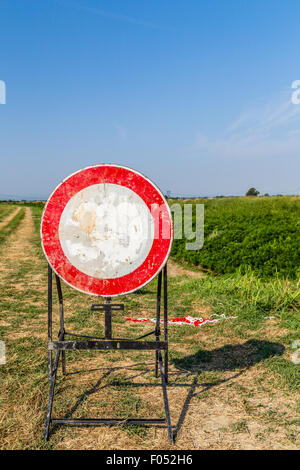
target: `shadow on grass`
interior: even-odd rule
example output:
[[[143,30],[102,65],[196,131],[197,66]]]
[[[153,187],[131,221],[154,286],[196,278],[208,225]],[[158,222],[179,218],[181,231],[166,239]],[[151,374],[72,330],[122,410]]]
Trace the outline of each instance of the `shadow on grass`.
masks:
[[[252,366],[270,357],[277,355],[282,355],[285,349],[282,344],[267,341],[255,340],[250,340],[242,344],[232,345],[226,345],[220,348],[209,351],[199,349],[195,354],[186,356],[179,359],[173,359],[172,363],[181,370],[196,374],[192,385],[188,393],[182,408],[174,434],[175,440],[184,422],[191,399],[214,387],[233,379],[239,376]],[[198,384],[198,376],[199,372],[212,371],[230,371],[235,369],[237,373],[226,379],[217,380],[210,383],[204,383]],[[196,392],[196,387],[202,385],[201,392]]]
[[[226,345],[220,348],[210,351],[199,349],[195,354],[173,359],[172,362],[178,368],[193,372],[206,371],[227,371],[242,368],[247,368],[272,356],[278,355],[282,355],[285,349],[281,344],[263,340],[250,340],[242,344],[230,345]]]
[[[136,291],[132,294],[133,298],[135,297],[133,296],[140,296],[149,294],[153,294],[153,292],[149,289],[145,287],[143,288],[142,288]]]

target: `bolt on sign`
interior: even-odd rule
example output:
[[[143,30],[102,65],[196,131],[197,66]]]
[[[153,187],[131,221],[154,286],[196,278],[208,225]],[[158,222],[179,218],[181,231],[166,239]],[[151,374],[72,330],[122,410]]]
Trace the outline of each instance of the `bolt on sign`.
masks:
[[[129,293],[141,288],[155,277],[165,265],[171,249],[173,234],[171,211],[161,191],[147,178],[137,171],[122,166],[110,164],[100,164],[79,170],[62,181],[53,192],[46,203],[42,216],[41,227],[42,248],[51,268],[61,279],[74,288],[84,293],[106,297],[111,297]]]

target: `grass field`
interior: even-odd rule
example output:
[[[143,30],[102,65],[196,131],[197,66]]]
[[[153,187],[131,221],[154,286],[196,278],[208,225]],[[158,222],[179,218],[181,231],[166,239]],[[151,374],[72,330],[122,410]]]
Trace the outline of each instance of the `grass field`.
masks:
[[[299,318],[300,283],[297,278],[272,277],[261,278],[248,269],[216,276],[203,273],[200,269],[169,261],[169,317],[189,315],[196,317],[207,317],[224,314],[227,318],[213,324],[199,327],[169,325],[170,383],[168,389],[172,422],[177,440],[174,446],[169,443],[166,428],[119,425],[115,427],[87,428],[55,427],[47,444],[42,440],[48,394],[47,365],[47,264],[40,247],[39,235],[40,205],[0,206],[0,218],[3,223],[0,230],[0,339],[6,343],[6,365],[0,365],[0,449],[294,449],[299,448],[300,403],[299,396],[300,367],[292,362],[293,342],[300,339]],[[154,353],[142,352],[80,352],[67,352],[67,376],[58,378],[53,416],[84,417],[163,417],[163,399],[159,380],[154,377]],[[153,329],[153,325],[126,322],[124,317],[155,317],[155,280],[140,291],[120,299],[125,305],[125,316],[117,313],[113,318],[113,331],[119,336],[135,337]],[[75,332],[102,336],[104,327],[103,315],[88,310],[94,299],[78,292],[63,284],[66,328]],[[55,327],[58,332],[58,311],[55,297]]]

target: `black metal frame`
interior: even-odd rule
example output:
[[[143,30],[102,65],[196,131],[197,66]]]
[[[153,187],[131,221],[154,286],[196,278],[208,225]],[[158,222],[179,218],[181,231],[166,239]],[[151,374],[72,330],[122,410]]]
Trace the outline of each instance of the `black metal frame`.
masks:
[[[118,338],[112,338],[112,323],[111,315],[113,310],[124,310],[124,304],[111,304],[111,297],[106,297],[106,304],[94,304],[90,307],[92,311],[104,311],[105,317],[105,337],[94,337],[66,332],[64,326],[64,315],[63,298],[60,279],[55,273],[56,286],[58,295],[60,327],[58,335],[58,341],[53,341],[52,334],[52,268],[48,264],[48,377],[50,385],[49,397],[44,436],[46,442],[49,438],[50,424],[52,423],[76,426],[89,426],[113,425],[122,423],[139,424],[158,424],[167,423],[168,435],[171,442],[174,442],[170,416],[167,391],[168,375],[168,331],[167,314],[168,310],[167,301],[167,266],[165,265],[162,271],[158,274],[156,320],[155,330],[134,339]],[[52,411],[55,385],[60,356],[62,356],[62,374],[66,375],[66,363],[65,350],[79,350],[81,349],[98,350],[116,350],[121,349],[134,350],[155,350],[155,377],[160,372],[166,418],[160,419],[88,419],[52,418]],[[163,312],[164,340],[160,341],[161,331],[161,302],[162,282],[163,280]],[[65,341],[65,335],[89,339],[84,341]],[[150,335],[155,335],[155,341],[140,341]],[[53,365],[52,351],[57,351]],[[162,356],[162,351],[164,351],[164,359]]]

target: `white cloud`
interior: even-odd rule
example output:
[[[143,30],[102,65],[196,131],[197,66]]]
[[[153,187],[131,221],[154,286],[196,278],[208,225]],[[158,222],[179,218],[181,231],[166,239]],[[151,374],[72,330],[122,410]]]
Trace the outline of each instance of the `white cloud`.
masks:
[[[95,8],[91,7],[81,4],[73,2],[66,2],[62,0],[56,0],[56,2],[62,6],[68,7],[76,9],[79,9],[83,11],[109,19],[137,25],[156,30],[160,30],[160,29],[172,31],[174,30],[170,28],[162,28],[159,26],[149,22],[133,17],[121,14],[118,14],[104,10],[100,8]]]
[[[6,104],[6,85],[4,81],[0,80],[0,104]]]
[[[275,104],[270,104],[258,109],[254,109],[246,113],[241,114],[234,122],[228,125],[221,135],[209,140],[205,135],[197,134],[195,146],[197,150],[205,151],[209,156],[224,159],[230,158],[234,159],[263,158],[274,158],[284,156],[300,156],[300,105],[294,105],[287,98],[284,102]]]

